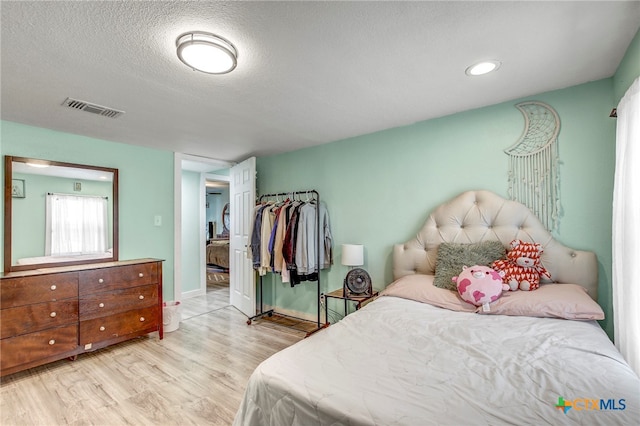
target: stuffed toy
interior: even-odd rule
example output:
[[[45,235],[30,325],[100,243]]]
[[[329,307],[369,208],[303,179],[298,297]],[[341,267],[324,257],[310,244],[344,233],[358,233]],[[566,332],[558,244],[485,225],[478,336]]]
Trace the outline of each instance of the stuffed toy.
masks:
[[[507,259],[494,261],[491,265],[494,270],[503,273],[503,282],[508,285],[511,291],[521,290],[528,291],[538,289],[541,277],[551,278],[551,276],[541,263],[541,255],[543,251],[541,244],[525,242],[515,239],[510,244],[510,249],[507,254]]]
[[[507,284],[503,284],[502,277],[498,272],[486,266],[475,265],[470,267],[463,266],[463,270],[459,275],[452,278],[456,284],[458,292],[463,300],[476,306],[487,305],[501,297],[503,290],[508,292],[509,288]]]

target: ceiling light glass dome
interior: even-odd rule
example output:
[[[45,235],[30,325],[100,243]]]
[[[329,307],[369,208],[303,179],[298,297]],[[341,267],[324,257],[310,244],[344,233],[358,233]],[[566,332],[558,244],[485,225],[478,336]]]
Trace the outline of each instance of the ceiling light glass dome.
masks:
[[[233,70],[237,65],[237,59],[238,53],[234,46],[227,40],[214,34],[205,32],[193,31],[181,35],[176,39],[177,54],[180,60],[192,69],[206,73],[213,74],[226,74]]]

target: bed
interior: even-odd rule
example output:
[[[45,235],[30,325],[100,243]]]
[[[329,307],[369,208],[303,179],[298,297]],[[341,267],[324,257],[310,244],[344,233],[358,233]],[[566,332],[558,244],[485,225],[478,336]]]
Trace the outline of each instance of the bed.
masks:
[[[351,425],[588,424],[619,425],[637,424],[640,417],[640,380],[620,355],[596,321],[603,312],[594,300],[597,296],[597,261],[594,253],[567,248],[553,238],[526,207],[487,191],[468,191],[435,209],[414,240],[394,246],[394,281],[374,301],[340,321],[262,362],[252,374],[233,425]],[[542,261],[554,280],[531,292],[508,292],[492,304],[489,312],[462,301],[455,292],[434,286],[440,244],[473,244],[498,240],[506,246],[515,238],[540,243],[544,249]]]
[[[225,269],[229,269],[229,239],[216,239],[214,240],[210,240],[206,248],[206,261],[208,265],[213,265]]]

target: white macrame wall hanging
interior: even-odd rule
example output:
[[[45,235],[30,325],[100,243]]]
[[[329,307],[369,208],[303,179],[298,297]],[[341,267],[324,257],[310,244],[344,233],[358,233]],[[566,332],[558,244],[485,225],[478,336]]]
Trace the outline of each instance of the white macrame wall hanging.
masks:
[[[560,121],[557,112],[550,106],[541,102],[529,101],[515,105],[523,114],[525,121],[525,127],[522,135],[516,143],[504,151],[509,157],[509,170],[508,174],[509,186],[508,193],[510,198],[526,205],[538,217],[548,230],[557,230],[558,225],[560,200],[559,196],[558,153],[558,136],[560,128]]]

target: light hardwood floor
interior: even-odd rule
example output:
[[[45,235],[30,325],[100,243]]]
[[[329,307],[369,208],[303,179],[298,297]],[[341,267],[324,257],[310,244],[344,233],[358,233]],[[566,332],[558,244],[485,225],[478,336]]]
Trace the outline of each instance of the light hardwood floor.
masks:
[[[259,363],[274,353],[302,339],[305,333],[264,322],[246,325],[246,317],[228,304],[228,286],[212,286],[206,296],[181,301],[183,317],[178,330],[166,334],[161,342],[155,334],[94,352],[80,355],[76,361],[61,361],[2,378],[0,385],[0,422],[3,426],[20,425],[230,425],[238,408],[249,376]]]

